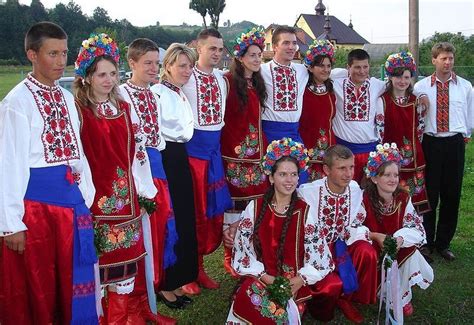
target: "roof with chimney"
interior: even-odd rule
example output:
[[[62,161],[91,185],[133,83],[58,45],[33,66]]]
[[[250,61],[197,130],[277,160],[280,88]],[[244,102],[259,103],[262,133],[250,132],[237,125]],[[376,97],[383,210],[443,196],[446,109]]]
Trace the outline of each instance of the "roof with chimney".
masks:
[[[298,18],[295,24],[298,27],[302,28],[311,39],[327,39],[333,41],[337,44],[365,44],[369,42],[355,31],[352,22],[352,18],[348,26],[336,17],[325,13],[326,12],[326,8],[321,0],[319,0],[315,8],[315,14],[301,14]]]

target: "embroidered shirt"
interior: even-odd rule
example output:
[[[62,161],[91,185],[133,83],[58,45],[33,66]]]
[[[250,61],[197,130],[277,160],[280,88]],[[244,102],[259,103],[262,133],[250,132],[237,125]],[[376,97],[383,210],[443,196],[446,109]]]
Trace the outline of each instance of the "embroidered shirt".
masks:
[[[438,109],[437,84],[441,82],[434,74],[421,80],[415,84],[414,89],[419,92],[427,94],[430,103],[430,107],[425,118],[425,133],[440,137],[452,135],[456,133],[460,133],[465,137],[470,137],[474,124],[474,103],[472,86],[470,82],[452,73],[451,77],[446,81],[449,83],[448,98],[448,129],[439,132],[437,127]]]
[[[138,127],[146,139],[145,146],[154,148],[162,151],[166,147],[166,142],[162,140],[161,129],[161,115],[158,97],[149,89],[137,86],[128,81],[120,86],[122,97],[130,104],[132,109],[131,116],[132,122],[135,129]]]
[[[288,66],[282,65],[273,60],[261,65],[261,73],[264,80],[268,96],[265,105],[265,109],[262,115],[263,120],[286,122],[298,122],[301,115],[303,96],[304,92],[309,76],[307,69],[303,64],[295,63],[291,62]]]
[[[207,73],[200,70],[194,66],[193,73],[188,82],[181,88],[186,96],[192,108],[194,119],[194,128],[201,130],[217,131],[222,129],[224,122],[225,107],[227,92],[227,87],[221,71],[214,69],[212,73]]]
[[[69,165],[72,169],[73,175],[78,184],[87,206],[91,206],[95,193],[88,162],[84,155],[82,146],[79,136],[80,123],[72,94],[60,86],[50,87],[39,82],[31,74],[10,91],[0,105],[0,235],[26,230],[26,227],[22,221],[24,210],[23,200],[28,184],[30,168],[38,168],[62,165]]]

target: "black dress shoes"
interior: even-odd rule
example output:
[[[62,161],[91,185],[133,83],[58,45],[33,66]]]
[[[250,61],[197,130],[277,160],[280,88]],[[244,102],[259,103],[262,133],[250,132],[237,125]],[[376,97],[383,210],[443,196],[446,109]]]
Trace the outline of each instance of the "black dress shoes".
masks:
[[[184,302],[180,299],[177,297],[176,296],[176,300],[173,301],[167,300],[161,292],[160,291],[157,295],[158,299],[163,302],[166,306],[172,309],[180,309],[184,308]]]
[[[178,301],[179,300],[184,304],[182,305],[187,305],[192,303],[193,301],[194,300],[189,297],[185,295],[181,295],[181,296],[176,295]]]
[[[453,252],[448,248],[445,249],[439,250],[438,251],[438,252],[442,258],[443,257],[446,261],[451,261],[455,260],[455,256]]]

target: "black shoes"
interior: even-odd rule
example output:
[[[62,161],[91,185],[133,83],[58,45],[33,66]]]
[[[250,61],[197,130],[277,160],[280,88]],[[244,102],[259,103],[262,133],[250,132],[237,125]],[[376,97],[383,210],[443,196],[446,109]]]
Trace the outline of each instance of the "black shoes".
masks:
[[[159,300],[163,302],[166,306],[172,309],[180,309],[184,308],[185,302],[184,304],[183,300],[176,297],[176,300],[172,301],[167,300],[161,292],[160,291],[157,295],[158,299]]]
[[[427,245],[423,245],[419,250],[422,255],[429,264],[430,264],[434,261],[431,255],[433,252],[433,248]]]
[[[184,304],[182,305],[187,305],[192,303],[193,301],[194,300],[189,297],[185,295],[181,295],[181,296],[176,295],[177,300],[181,301]]]
[[[453,261],[455,260],[455,256],[453,252],[448,248],[445,249],[439,250],[438,251],[438,252],[442,258],[443,257],[446,261]]]

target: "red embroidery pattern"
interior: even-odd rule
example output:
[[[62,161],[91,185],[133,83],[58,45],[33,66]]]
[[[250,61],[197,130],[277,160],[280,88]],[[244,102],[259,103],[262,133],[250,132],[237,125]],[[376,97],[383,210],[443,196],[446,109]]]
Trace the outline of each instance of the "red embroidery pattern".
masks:
[[[271,65],[271,69],[273,89],[273,111],[294,111],[298,110],[297,101],[297,96],[298,86],[296,76],[296,71],[289,66],[285,66],[281,65],[275,63],[275,66]]]
[[[66,101],[61,89],[57,86],[49,87],[41,84],[32,77],[28,76],[28,80],[25,84],[32,94],[36,103],[38,109],[44,121],[44,126],[41,138],[43,144],[45,161],[48,163],[56,163],[80,158],[77,139],[74,130],[72,126]]]
[[[170,89],[174,91],[179,95],[180,95],[180,88],[175,85],[171,83],[166,80],[162,80],[161,83],[164,87],[165,86]]]
[[[138,87],[127,81],[125,88],[130,97],[134,109],[140,121],[140,128],[143,134],[146,138],[145,146],[157,148],[161,141],[159,134],[158,117],[158,106],[154,94],[147,88]]]
[[[362,84],[358,91],[353,83],[347,79],[343,81],[344,103],[343,101],[344,112],[344,121],[369,121],[370,101],[369,81],[367,80]]]
[[[436,81],[437,92],[436,101],[437,101],[436,106],[436,114],[437,132],[449,132],[449,81],[443,83]]]
[[[346,240],[348,238],[349,234],[348,230],[350,218],[350,192],[340,195],[334,195],[327,191],[324,191],[324,187],[320,187],[320,200],[318,209],[320,236],[324,237],[328,243],[334,242],[339,238]]]
[[[222,123],[223,119],[222,108],[222,99],[220,86],[216,78],[213,74],[207,74],[194,68],[193,73],[196,79],[197,97],[198,122],[200,126],[216,125]]]
[[[92,216],[90,215],[84,215],[82,216],[78,216],[76,220],[78,229],[92,229]]]
[[[95,283],[96,282],[92,281],[91,282],[75,284],[73,284],[73,297],[81,297],[88,296],[94,294],[95,294]]]

